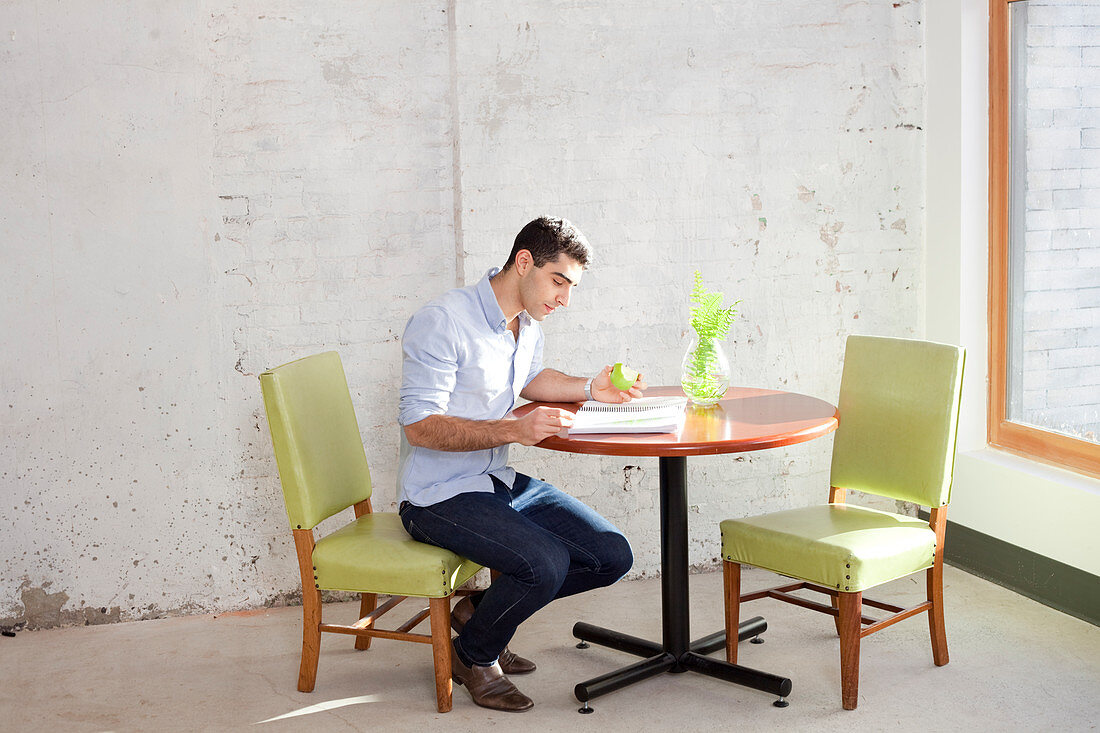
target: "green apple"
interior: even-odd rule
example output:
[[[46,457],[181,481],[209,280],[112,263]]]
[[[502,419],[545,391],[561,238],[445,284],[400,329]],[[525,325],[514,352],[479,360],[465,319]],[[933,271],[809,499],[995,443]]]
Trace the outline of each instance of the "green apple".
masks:
[[[640,379],[641,375],[636,371],[619,362],[614,364],[613,368],[610,374],[611,383],[617,389],[621,391],[627,391]]]

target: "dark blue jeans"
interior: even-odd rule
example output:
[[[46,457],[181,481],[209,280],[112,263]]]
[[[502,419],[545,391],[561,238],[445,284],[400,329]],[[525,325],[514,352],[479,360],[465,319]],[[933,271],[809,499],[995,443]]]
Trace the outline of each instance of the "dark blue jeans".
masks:
[[[583,503],[547,483],[518,473],[512,490],[494,477],[495,492],[468,492],[423,508],[403,502],[399,510],[404,526],[414,539],[448,549],[501,573],[480,597],[473,597],[477,608],[454,644],[464,664],[491,665],[508,644],[520,623],[553,600],[614,583],[628,571],[634,561],[628,541],[616,527]]]

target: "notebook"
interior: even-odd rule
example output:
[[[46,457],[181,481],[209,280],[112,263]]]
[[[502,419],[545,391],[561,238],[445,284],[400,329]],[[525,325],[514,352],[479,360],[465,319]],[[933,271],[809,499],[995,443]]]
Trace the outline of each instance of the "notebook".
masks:
[[[682,427],[685,417],[686,397],[659,397],[639,398],[623,404],[612,404],[593,401],[585,401],[576,414],[573,425],[568,428],[568,434],[615,433],[666,433],[677,432]]]

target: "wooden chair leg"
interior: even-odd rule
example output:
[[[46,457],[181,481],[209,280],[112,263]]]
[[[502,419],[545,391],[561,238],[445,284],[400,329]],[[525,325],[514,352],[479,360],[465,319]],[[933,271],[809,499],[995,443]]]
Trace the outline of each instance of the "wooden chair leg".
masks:
[[[361,593],[361,602],[359,619],[373,612],[377,606],[377,594],[373,593]],[[368,650],[372,641],[372,637],[364,636],[355,638],[355,649],[360,650]]]
[[[928,618],[934,663],[938,666],[945,666],[949,661],[945,627],[942,585],[942,564],[938,563],[931,568],[927,570],[927,596],[933,605],[929,611]]]
[[[862,592],[849,593],[841,592],[839,596],[839,605],[842,705],[845,710],[856,710],[858,699],[859,667],[862,600]]]
[[[839,614],[833,617],[837,635],[839,636],[841,631],[841,622]],[[830,595],[831,604],[833,608],[839,610],[839,596]]]
[[[429,598],[430,625],[431,629],[438,712],[445,713],[452,709],[452,673],[450,626],[450,596],[442,598]]]
[[[739,630],[740,586],[741,564],[723,560],[724,594],[726,642],[726,661],[732,664],[737,664],[737,653]]]
[[[322,615],[321,592],[315,588],[305,587],[303,591],[303,641],[298,686],[298,690],[304,692],[312,692],[315,686],[321,639],[320,627]]]

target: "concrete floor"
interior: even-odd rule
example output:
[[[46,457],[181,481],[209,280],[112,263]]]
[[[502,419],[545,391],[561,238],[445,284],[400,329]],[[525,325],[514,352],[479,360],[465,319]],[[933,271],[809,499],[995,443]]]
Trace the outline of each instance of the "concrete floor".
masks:
[[[769,624],[765,645],[741,644],[743,664],[789,676],[794,683],[789,708],[776,709],[770,696],[691,673],[658,677],[594,700],[594,715],[578,715],[573,684],[635,661],[630,655],[602,648],[576,649],[569,629],[580,618],[647,638],[659,639],[659,580],[632,581],[551,605],[522,627],[511,647],[538,662],[539,671],[514,680],[537,704],[525,714],[495,713],[474,706],[464,689],[456,686],[453,712],[436,713],[430,647],[377,639],[369,652],[355,652],[350,638],[324,635],[316,689],[311,695],[296,691],[301,616],[298,607],[23,633],[0,641],[0,729],[11,731],[182,731],[404,730],[476,731],[525,727],[531,731],[748,730],[984,731],[1095,730],[1100,722],[1100,629],[949,567],[945,592],[950,665],[934,667],[923,614],[864,640],[859,710],[845,713],[840,706],[838,644],[828,617],[769,600],[746,604],[745,616],[765,615]],[[691,586],[694,637],[722,627],[721,574],[716,572],[693,576]],[[874,597],[907,604],[919,600],[924,580],[906,579],[889,585]],[[746,590],[775,584],[776,575],[749,569],[743,582]],[[357,612],[353,603],[326,606],[326,620],[351,621]]]

